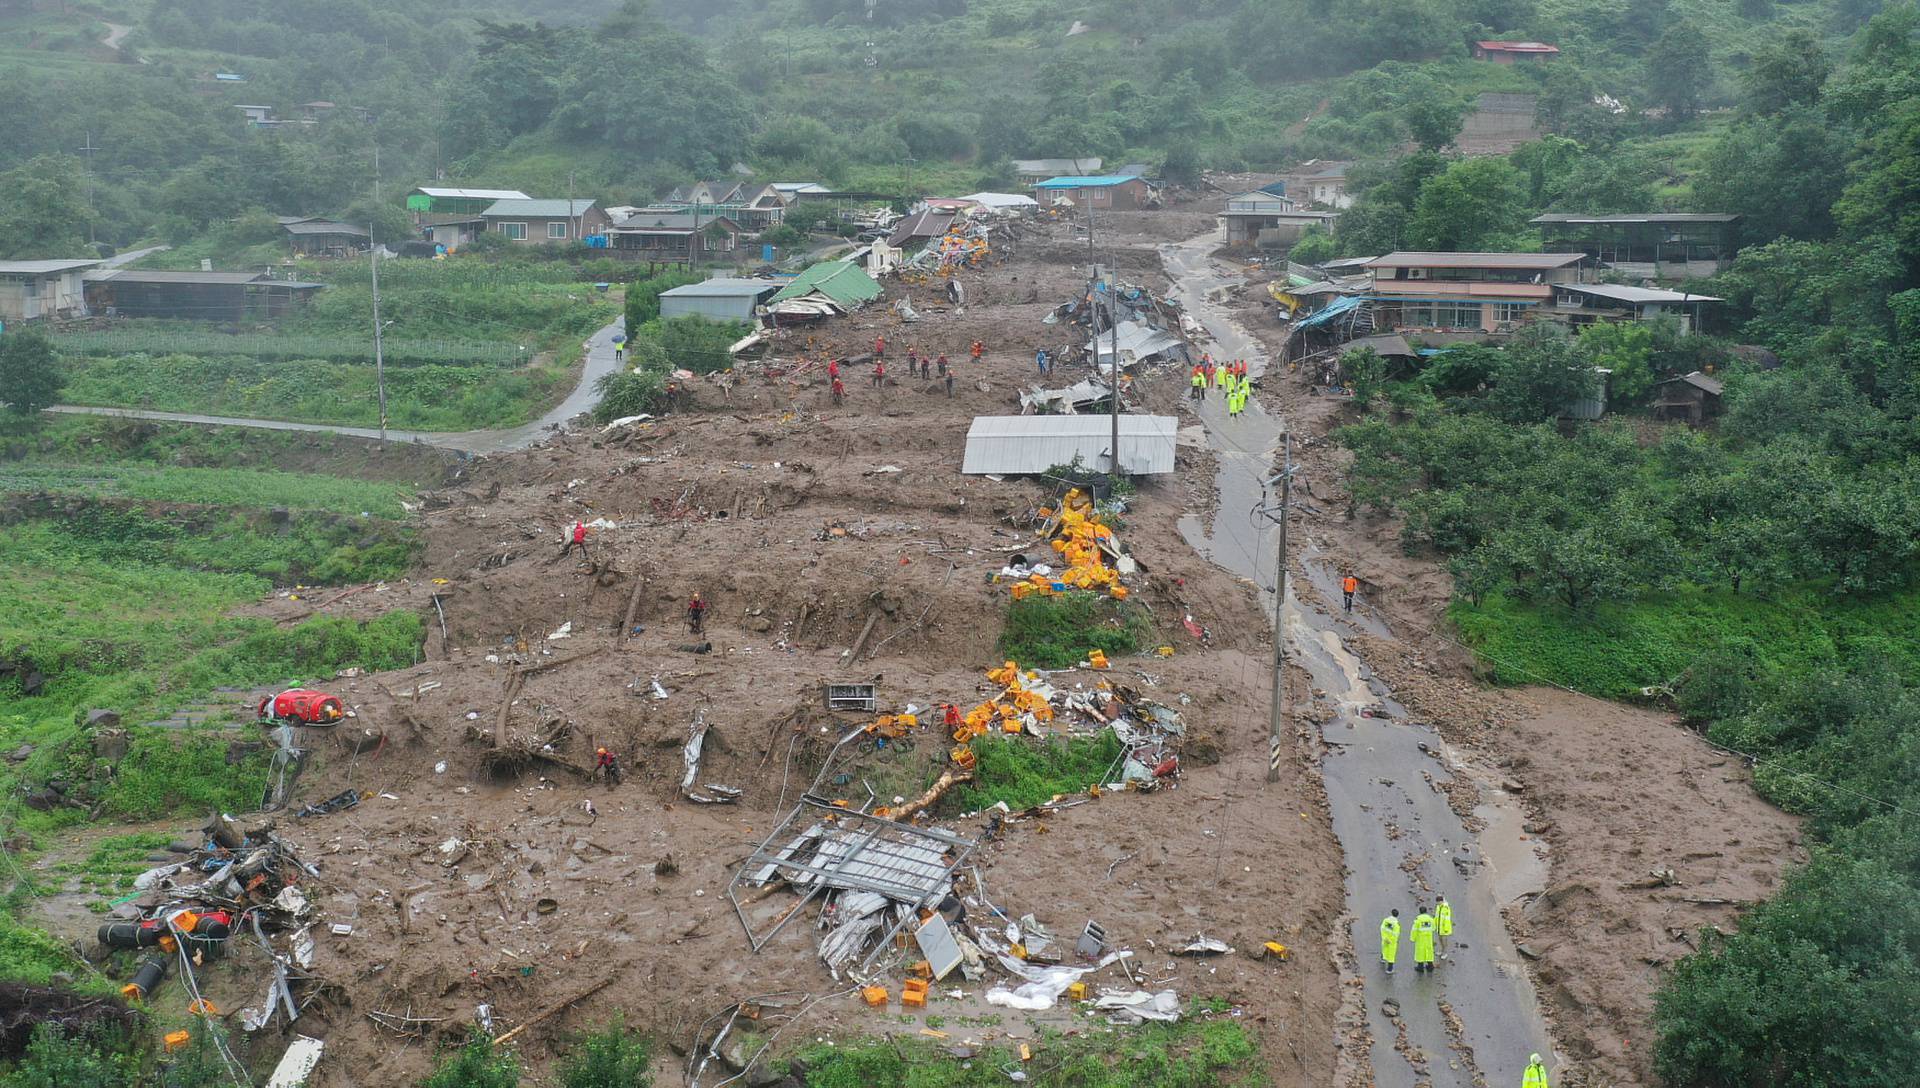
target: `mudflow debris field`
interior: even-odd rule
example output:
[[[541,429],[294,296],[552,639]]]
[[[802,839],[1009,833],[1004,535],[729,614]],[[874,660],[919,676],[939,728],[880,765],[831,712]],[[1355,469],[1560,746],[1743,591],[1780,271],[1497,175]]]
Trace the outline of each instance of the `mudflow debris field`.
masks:
[[[1497,777],[1488,752],[1450,731],[1481,696],[1397,639],[1395,625],[1433,617],[1433,575],[1380,576],[1378,613],[1336,622],[1321,569],[1371,536],[1304,501],[1287,633],[1296,667],[1275,782],[1267,782],[1273,564],[1268,531],[1248,521],[1285,417],[1299,432],[1307,495],[1338,490],[1336,466],[1316,439],[1332,412],[1267,373],[1251,416],[1188,406],[1184,358],[1224,351],[1266,364],[1260,313],[1231,300],[1232,277],[1208,257],[1212,217],[1179,209],[1102,216],[1099,253],[1123,286],[1125,344],[1153,348],[1157,326],[1179,342],[1157,361],[1128,359],[1127,411],[1177,417],[1172,473],[1140,477],[1119,501],[1047,478],[960,474],[973,417],[1019,415],[1021,397],[1098,378],[1086,357],[1086,236],[1070,223],[1038,225],[961,275],[964,305],[935,284],[886,281],[887,297],[845,317],[784,330],[730,381],[695,380],[673,412],[604,430],[582,421],[538,446],[468,460],[421,500],[427,552],[417,577],[326,599],[324,612],[361,618],[406,608],[428,617],[424,663],[400,672],[324,679],[352,712],[340,723],[287,726],[296,759],[287,807],[186,833],[179,870],[154,878],[109,918],[117,942],[170,936],[177,957],[209,917],[233,927],[224,956],[149,981],[199,995],[230,1016],[238,1057],[268,1068],[295,1034],[325,1041],[313,1087],[409,1083],[480,1022],[542,1070],[570,1035],[615,1015],[662,1040],[658,1082],[716,1085],[794,1044],[893,1033],[960,1047],[1044,1045],[1050,1033],[1105,1032],[1171,1016],[1232,1015],[1248,1026],[1276,1085],[1508,1083],[1528,1049],[1548,1050],[1555,1001],[1599,1000],[1638,1010],[1652,984],[1629,971],[1604,995],[1550,980],[1544,1017],[1501,911],[1567,874],[1518,832],[1520,804],[1462,799]],[[1380,910],[1438,887],[1463,906],[1458,973],[1381,985],[1371,940]],[[1085,607],[1094,618],[1060,661],[1012,660],[999,643],[1015,598]],[[956,381],[907,375],[906,353],[947,355]],[[78,911],[40,920],[90,945],[100,918]],[[274,596],[253,609],[274,619],[306,615],[314,605]],[[825,359],[848,358],[845,404],[831,400]],[[1491,861],[1478,836],[1490,825],[1520,848]],[[619,759],[617,787],[594,774],[600,748]],[[887,337],[888,375],[870,378],[875,336]],[[561,554],[573,524],[588,526],[586,554]],[[1012,769],[1044,762],[1050,774],[1019,782]],[[1572,787],[1531,798],[1551,811]],[[1060,361],[1043,381],[1034,351]]]

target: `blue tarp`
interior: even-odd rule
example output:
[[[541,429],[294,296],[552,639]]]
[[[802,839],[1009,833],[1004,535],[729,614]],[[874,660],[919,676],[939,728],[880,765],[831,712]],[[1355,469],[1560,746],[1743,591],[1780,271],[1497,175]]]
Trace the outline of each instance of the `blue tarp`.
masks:
[[[1325,325],[1340,317],[1353,311],[1360,307],[1364,300],[1356,297],[1340,297],[1324,308],[1294,323],[1295,329],[1309,329]]]

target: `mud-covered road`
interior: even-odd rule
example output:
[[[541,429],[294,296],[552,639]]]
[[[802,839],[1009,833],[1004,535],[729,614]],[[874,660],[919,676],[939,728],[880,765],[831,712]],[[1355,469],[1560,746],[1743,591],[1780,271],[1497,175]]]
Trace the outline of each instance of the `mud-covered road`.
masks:
[[[1545,868],[1531,850],[1517,849],[1518,807],[1486,804],[1475,815],[1487,828],[1488,850],[1450,806],[1444,786],[1454,774],[1466,773],[1432,728],[1412,722],[1342,637],[1360,631],[1381,636],[1385,628],[1348,622],[1295,594],[1290,581],[1284,619],[1290,657],[1311,677],[1311,707],[1301,708],[1318,721],[1326,750],[1321,767],[1335,832],[1346,855],[1351,957],[1346,966],[1364,980],[1365,1022],[1343,1024],[1342,1048],[1349,1062],[1338,1080],[1397,1088],[1518,1083],[1529,1052],[1550,1050],[1550,1039],[1534,990],[1502,922],[1500,909],[1543,877]],[[1223,396],[1211,391],[1199,412],[1208,445],[1217,452],[1219,505],[1210,525],[1194,517],[1183,522],[1182,533],[1209,560],[1256,583],[1269,606],[1276,586],[1276,525],[1253,511],[1268,499],[1265,483],[1275,472],[1286,422],[1253,400],[1239,418],[1228,418]],[[1206,330],[1216,362],[1244,359],[1255,379],[1265,374],[1269,360],[1258,339],[1228,313],[1219,294],[1241,280],[1210,257],[1219,237],[1213,232],[1159,249],[1175,295]],[[1378,930],[1380,919],[1396,907],[1406,928],[1436,894],[1447,896],[1456,916],[1451,955],[1430,978],[1413,973],[1410,937],[1403,936],[1395,975],[1380,968]],[[1331,572],[1313,571],[1319,583]]]

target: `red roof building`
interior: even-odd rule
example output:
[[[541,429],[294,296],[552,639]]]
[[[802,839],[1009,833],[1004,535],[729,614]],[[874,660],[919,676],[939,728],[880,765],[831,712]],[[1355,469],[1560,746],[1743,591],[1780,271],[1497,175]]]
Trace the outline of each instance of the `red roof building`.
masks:
[[[1538,42],[1478,41],[1473,44],[1472,53],[1474,58],[1504,64],[1541,61],[1558,55],[1560,51],[1556,46]]]

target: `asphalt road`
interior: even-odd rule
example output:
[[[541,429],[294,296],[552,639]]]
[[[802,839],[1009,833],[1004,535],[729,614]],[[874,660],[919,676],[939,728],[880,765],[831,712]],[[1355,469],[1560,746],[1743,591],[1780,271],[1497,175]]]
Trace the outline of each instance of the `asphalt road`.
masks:
[[[1506,892],[1496,886],[1499,869],[1481,857],[1481,843],[1467,830],[1436,785],[1451,774],[1436,756],[1445,746],[1432,728],[1412,722],[1342,638],[1343,632],[1387,633],[1369,620],[1336,618],[1291,593],[1291,581],[1283,621],[1291,658],[1306,669],[1333,713],[1321,728],[1329,752],[1321,764],[1336,834],[1345,855],[1352,944],[1365,996],[1374,1084],[1384,1088],[1457,1088],[1518,1083],[1530,1052],[1550,1053],[1550,1040],[1533,988],[1500,918]],[[1265,500],[1264,480],[1274,472],[1285,423],[1252,400],[1238,419],[1228,419],[1223,396],[1212,390],[1200,411],[1208,443],[1218,454],[1219,507],[1211,525],[1184,518],[1180,530],[1202,555],[1258,584],[1269,612],[1275,587],[1276,527],[1250,512]],[[1217,232],[1160,250],[1180,302],[1207,329],[1215,362],[1247,359],[1250,376],[1261,376],[1268,364],[1263,346],[1209,295],[1241,279],[1206,256],[1219,245]],[[1445,895],[1456,912],[1453,955],[1431,976],[1413,974],[1410,930],[1418,905],[1431,905],[1434,893]],[[1379,964],[1379,922],[1391,908],[1399,908],[1403,927],[1396,974],[1386,976]],[[1296,534],[1296,558],[1311,546]],[[1449,1023],[1443,1004],[1451,1009],[1459,1027]]]
[[[617,321],[593,334],[587,342],[588,348],[580,381],[562,402],[535,421],[513,428],[456,432],[432,432],[389,429],[386,434],[387,441],[416,443],[474,454],[501,452],[530,446],[575,417],[591,409],[597,400],[595,385],[599,378],[617,369],[611,338],[623,328],[623,321]],[[60,405],[47,410],[53,412],[184,423],[245,427],[260,429],[338,434],[379,440],[380,430],[373,428],[105,407]]]

